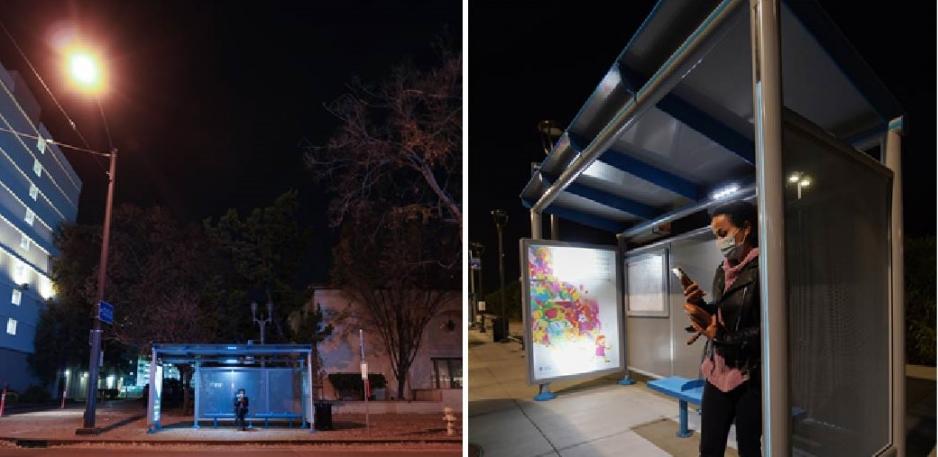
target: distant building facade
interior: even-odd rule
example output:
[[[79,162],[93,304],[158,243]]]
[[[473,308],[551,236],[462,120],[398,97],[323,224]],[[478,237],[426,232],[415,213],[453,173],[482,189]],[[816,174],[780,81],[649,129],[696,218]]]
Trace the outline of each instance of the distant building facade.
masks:
[[[405,392],[407,399],[438,401],[461,410],[463,383],[462,361],[463,319],[461,295],[455,290],[451,297],[431,320],[424,332],[419,350],[409,371]],[[375,392],[376,399],[390,399],[397,394],[397,381],[380,335],[363,324],[360,316],[367,316],[367,308],[351,300],[339,289],[317,288],[309,304],[320,304],[325,314],[326,323],[335,326],[333,334],[318,346],[325,373],[360,373],[359,327],[364,329],[366,356],[370,373],[382,373],[387,381],[387,387],[382,391]],[[322,394],[327,399],[340,399],[341,394],[325,377]]]
[[[54,288],[50,277],[51,259],[58,254],[53,242],[53,234],[61,223],[72,223],[76,220],[82,182],[58,147],[46,141],[53,137],[39,121],[39,105],[18,73],[7,70],[0,64],[0,386],[7,385],[12,389],[20,391],[37,382],[27,364],[27,356],[34,351],[34,338],[40,314],[47,301],[54,299]],[[10,133],[10,130],[38,138]]]

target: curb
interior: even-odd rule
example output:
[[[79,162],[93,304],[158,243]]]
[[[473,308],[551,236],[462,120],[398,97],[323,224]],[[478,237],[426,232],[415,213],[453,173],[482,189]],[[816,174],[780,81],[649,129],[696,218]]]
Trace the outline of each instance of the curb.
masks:
[[[80,444],[125,445],[131,446],[150,445],[170,446],[175,445],[191,445],[218,446],[222,447],[248,445],[264,445],[268,446],[287,445],[293,446],[352,445],[375,445],[408,444],[430,445],[435,444],[454,444],[459,445],[463,442],[461,438],[394,439],[374,439],[370,440],[362,439],[350,439],[290,440],[240,440],[236,441],[224,440],[110,440],[54,439],[20,438],[0,437],[0,441],[9,442],[20,448],[45,448],[55,446],[68,446]]]

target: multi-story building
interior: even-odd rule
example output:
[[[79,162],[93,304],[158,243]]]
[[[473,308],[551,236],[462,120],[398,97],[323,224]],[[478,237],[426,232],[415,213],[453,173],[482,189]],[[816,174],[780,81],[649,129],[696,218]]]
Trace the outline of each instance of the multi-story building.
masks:
[[[50,277],[51,259],[57,255],[53,240],[54,231],[61,223],[73,223],[76,218],[82,182],[58,147],[48,141],[52,136],[39,121],[39,106],[21,76],[16,71],[8,71],[0,65],[0,384],[21,391],[37,381],[32,374],[27,363],[27,356],[34,351],[34,338],[40,314],[47,301],[54,299],[54,288]]]

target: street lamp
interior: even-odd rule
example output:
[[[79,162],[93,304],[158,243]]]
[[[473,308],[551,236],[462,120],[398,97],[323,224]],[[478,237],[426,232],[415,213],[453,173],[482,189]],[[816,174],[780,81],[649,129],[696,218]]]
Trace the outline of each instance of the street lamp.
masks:
[[[90,337],[91,343],[88,374],[86,407],[83,418],[83,426],[76,430],[76,434],[95,434],[99,432],[95,427],[96,395],[99,368],[101,363],[101,338],[100,303],[104,299],[109,249],[109,240],[116,173],[117,150],[113,144],[103,109],[97,96],[104,90],[104,71],[98,60],[91,53],[83,51],[75,51],[70,53],[67,60],[68,72],[72,80],[80,90],[93,96],[103,120],[109,143],[109,160],[108,185],[100,255],[94,320]]]
[[[482,243],[476,242],[471,242],[470,245],[472,256],[478,259],[478,290],[473,292],[473,301],[472,305],[473,313],[473,324],[475,324],[476,313],[480,318],[479,329],[480,333],[485,333],[485,317],[484,310],[479,309],[480,296],[484,301],[484,284],[482,278],[482,254],[484,253],[485,247]],[[471,284],[476,283],[471,269],[471,276],[470,278]]]
[[[251,303],[252,320],[260,327],[260,331],[261,345],[265,344],[266,325],[270,323],[272,314],[273,303],[270,301],[267,302],[267,314],[266,318],[258,319],[257,316],[257,303],[253,301]]]
[[[501,209],[494,209],[491,213],[495,222],[498,234],[499,265],[500,285],[499,295],[500,305],[500,311],[499,324],[495,325],[495,330],[493,330],[493,337],[495,341],[499,341],[507,337],[508,329],[508,322],[506,312],[505,294],[504,267],[503,232],[503,228],[507,223],[509,218],[507,212]]]

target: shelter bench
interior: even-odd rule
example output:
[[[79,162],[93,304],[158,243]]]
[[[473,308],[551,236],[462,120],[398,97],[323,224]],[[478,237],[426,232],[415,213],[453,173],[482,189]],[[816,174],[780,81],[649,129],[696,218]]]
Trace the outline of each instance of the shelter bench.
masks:
[[[675,398],[679,399],[679,429],[676,436],[683,438],[689,437],[692,433],[688,429],[688,424],[687,407],[689,403],[700,405],[702,401],[703,387],[705,381],[702,379],[691,379],[675,376],[647,382],[648,387],[656,391]],[[791,410],[792,418],[797,421],[807,416],[807,412],[804,409],[794,405]]]
[[[669,396],[679,399],[679,429],[677,433],[678,437],[685,438],[689,437],[693,434],[688,430],[688,403],[700,405],[702,401],[704,379],[690,379],[677,376],[674,376],[647,382],[648,387],[656,391]]]
[[[264,419],[264,428],[268,428],[270,419],[278,420],[279,419],[287,420],[290,428],[293,428],[294,420],[301,424],[303,416],[302,414],[290,412],[270,412],[266,413],[249,414],[245,418],[248,427],[252,427],[252,420]],[[219,420],[230,420],[234,421],[236,419],[234,413],[214,413],[212,414],[204,414],[203,417],[212,420],[214,428],[217,428]]]

